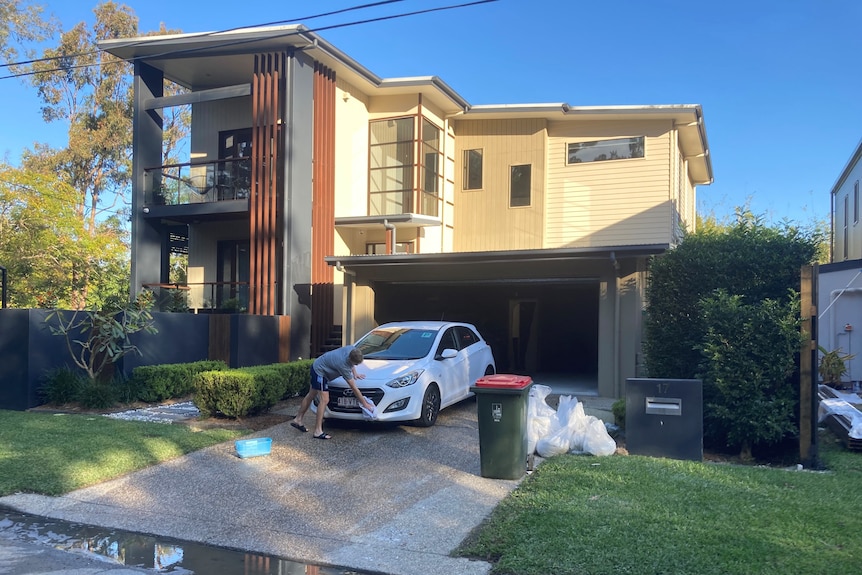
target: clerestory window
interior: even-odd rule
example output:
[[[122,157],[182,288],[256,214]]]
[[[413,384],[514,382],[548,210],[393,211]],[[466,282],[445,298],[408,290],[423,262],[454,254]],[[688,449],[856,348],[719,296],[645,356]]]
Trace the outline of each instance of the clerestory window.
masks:
[[[645,153],[644,146],[644,136],[573,143],[567,143],[567,164],[572,164],[638,158],[643,158]]]

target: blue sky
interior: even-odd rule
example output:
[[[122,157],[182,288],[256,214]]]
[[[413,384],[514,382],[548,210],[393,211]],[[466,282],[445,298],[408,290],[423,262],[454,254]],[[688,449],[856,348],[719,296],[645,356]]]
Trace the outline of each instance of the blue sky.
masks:
[[[715,177],[713,185],[698,187],[698,210],[724,218],[745,203],[772,222],[786,219],[805,225],[828,218],[831,188],[862,136],[862,78],[857,61],[862,51],[862,3],[857,0],[687,0],[618,0],[614,2],[570,0],[501,0],[480,5],[321,31],[322,36],[380,77],[438,76],[472,104],[564,102],[574,106],[615,105],[701,104],[703,108]],[[160,22],[185,32],[203,32],[285,20],[299,21],[314,28],[464,3],[470,0],[409,0],[314,20],[308,16],[364,4],[361,0],[323,0],[316,2],[265,0],[241,3],[221,0],[128,0],[143,32],[157,29]],[[0,81],[6,113],[0,136],[0,155],[17,164],[21,150],[39,140],[61,145],[65,140],[65,126],[43,124],[34,89],[13,78]],[[41,3],[68,28],[83,20],[91,24],[96,0],[55,0]]]

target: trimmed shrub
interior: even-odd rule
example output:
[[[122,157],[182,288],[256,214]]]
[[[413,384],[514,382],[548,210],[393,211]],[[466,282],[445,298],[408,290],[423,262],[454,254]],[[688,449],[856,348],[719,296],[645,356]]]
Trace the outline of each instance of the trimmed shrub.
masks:
[[[209,371],[196,374],[194,378],[195,392],[194,401],[202,416],[209,416],[220,414],[230,418],[242,418],[252,411],[257,395],[255,376],[251,373],[238,369],[226,371]]]
[[[295,362],[249,367],[220,372],[203,372],[194,376],[195,403],[203,416],[220,414],[227,417],[238,418],[266,412],[280,400],[296,396],[307,387],[309,368],[313,360],[301,360]],[[223,375],[213,375],[219,373]]]
[[[309,387],[309,372],[310,368],[313,363],[313,359],[301,360],[288,363],[276,364],[272,364],[278,367],[286,382],[286,387],[285,392],[281,399],[285,399],[305,394]]]
[[[742,458],[751,459],[753,447],[759,445],[777,445],[787,437],[797,434],[796,417],[798,410],[798,383],[791,378],[796,366],[796,355],[801,345],[800,318],[798,298],[786,303],[765,299],[748,305],[741,296],[732,296],[718,289],[712,296],[702,300],[703,315],[709,328],[701,348],[703,353],[702,376],[705,385],[704,438],[707,444],[716,443],[738,449]]]
[[[167,399],[185,397],[195,392],[194,377],[199,373],[210,371],[220,371],[227,370],[228,366],[222,361],[205,360],[196,362],[175,364],[167,364],[137,367],[132,371],[130,386],[139,389],[137,399],[147,402],[158,402]]]

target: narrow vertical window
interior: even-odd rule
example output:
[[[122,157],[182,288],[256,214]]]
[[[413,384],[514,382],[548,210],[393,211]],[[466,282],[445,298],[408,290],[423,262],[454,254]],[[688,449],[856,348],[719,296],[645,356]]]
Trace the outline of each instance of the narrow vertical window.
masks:
[[[442,186],[441,139],[441,130],[427,120],[422,118],[422,133],[421,152],[420,156],[422,163],[420,167],[421,171],[420,181],[422,186],[420,196],[420,214],[435,216],[439,215],[440,191]]]
[[[849,196],[845,195],[843,205],[843,254],[843,260],[847,260],[849,256]]]
[[[853,212],[854,216],[853,218],[854,224],[859,222],[859,181],[857,180],[854,185],[854,205]]]
[[[519,165],[511,166],[510,177],[510,207],[516,207],[529,206],[531,201],[531,164]]]
[[[475,190],[482,189],[483,185],[483,153],[482,149],[464,150],[464,168],[463,189],[468,190]]]

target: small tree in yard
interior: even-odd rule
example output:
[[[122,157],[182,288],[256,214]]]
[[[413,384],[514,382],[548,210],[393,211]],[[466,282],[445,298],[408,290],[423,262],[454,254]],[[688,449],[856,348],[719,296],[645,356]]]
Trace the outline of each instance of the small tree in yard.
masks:
[[[142,300],[117,311],[95,311],[91,310],[71,311],[54,310],[45,319],[50,322],[55,317],[57,325],[48,324],[51,333],[65,338],[70,355],[75,364],[85,372],[91,381],[99,381],[106,366],[131,353],[141,354],[139,350],[129,339],[132,334],[142,331],[153,334],[157,333],[151,312],[152,300]]]
[[[739,448],[741,459],[752,460],[752,446],[758,444],[774,444],[796,431],[794,416],[797,410],[796,387],[790,377],[795,369],[795,355],[802,343],[798,299],[794,297],[788,304],[769,299],[747,305],[742,296],[729,296],[725,290],[717,290],[713,295],[703,299],[701,303],[705,323],[709,326],[700,348],[703,354],[701,377],[705,384],[712,387],[714,393],[705,406],[705,429],[710,430],[724,430],[726,445]]]

